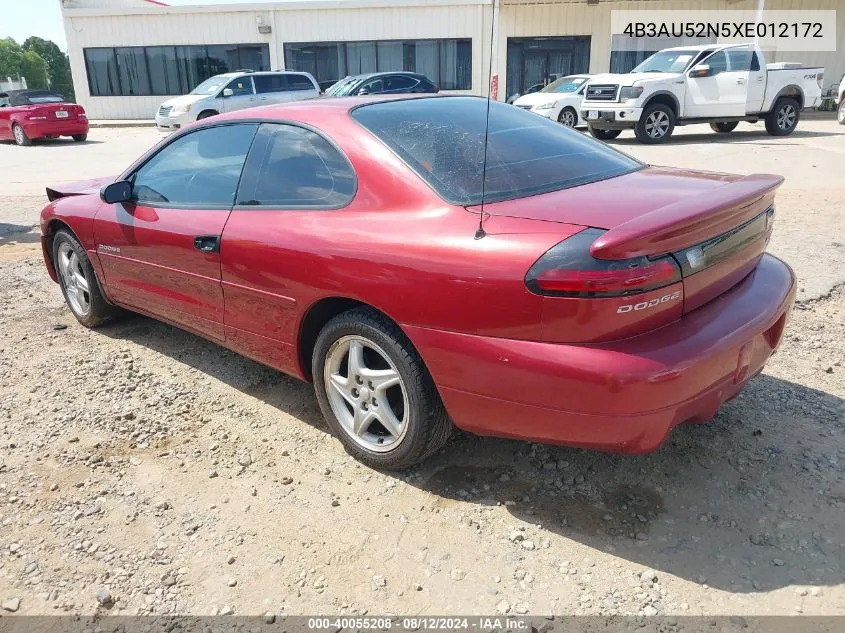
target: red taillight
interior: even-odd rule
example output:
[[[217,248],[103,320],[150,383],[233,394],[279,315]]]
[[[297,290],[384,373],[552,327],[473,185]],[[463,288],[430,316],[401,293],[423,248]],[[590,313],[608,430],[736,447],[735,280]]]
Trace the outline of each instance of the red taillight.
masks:
[[[608,297],[632,295],[670,285],[681,280],[681,270],[671,255],[654,260],[644,257],[621,260],[597,260],[590,255],[590,245],[604,232],[597,229],[586,229],[558,244],[544,254],[528,271],[525,281],[529,289],[536,293],[545,295],[575,297]]]

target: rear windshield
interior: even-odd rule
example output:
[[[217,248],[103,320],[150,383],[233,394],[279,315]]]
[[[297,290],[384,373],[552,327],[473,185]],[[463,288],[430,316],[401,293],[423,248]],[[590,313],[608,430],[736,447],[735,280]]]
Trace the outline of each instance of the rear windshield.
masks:
[[[486,179],[482,186],[482,169],[485,153],[485,128],[487,100],[475,97],[441,97],[391,101],[366,105],[352,110],[352,117],[382,140],[448,202],[464,205],[495,202],[549,192],[626,174],[642,167],[641,163],[582,134],[536,114],[498,102],[490,102]]]

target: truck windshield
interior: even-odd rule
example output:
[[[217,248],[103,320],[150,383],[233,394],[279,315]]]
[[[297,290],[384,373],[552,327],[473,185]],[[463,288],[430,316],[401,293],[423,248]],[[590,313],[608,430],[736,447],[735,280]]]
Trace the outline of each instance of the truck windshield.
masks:
[[[698,51],[683,50],[670,50],[672,49],[658,52],[646,59],[631,71],[633,73],[678,73],[683,72],[696,55]]]

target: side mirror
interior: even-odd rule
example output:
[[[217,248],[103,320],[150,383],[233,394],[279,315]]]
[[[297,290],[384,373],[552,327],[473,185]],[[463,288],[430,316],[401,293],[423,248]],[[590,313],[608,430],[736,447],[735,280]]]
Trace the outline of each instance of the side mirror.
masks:
[[[365,87],[360,89],[357,94],[360,96],[364,96],[370,94],[370,90],[369,89]]]
[[[223,98],[224,97],[229,97],[233,96],[234,92],[231,88],[225,88],[222,93]]]
[[[100,191],[100,197],[102,201],[108,204],[123,203],[131,200],[132,187],[131,183],[125,180],[116,182],[103,186]]]
[[[689,78],[700,78],[707,77],[712,75],[712,70],[710,64],[696,64],[691,70],[689,74]]]

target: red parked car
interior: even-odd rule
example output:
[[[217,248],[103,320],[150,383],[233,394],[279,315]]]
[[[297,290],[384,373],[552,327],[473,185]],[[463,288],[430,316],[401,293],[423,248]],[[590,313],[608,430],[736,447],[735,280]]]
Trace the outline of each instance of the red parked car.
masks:
[[[778,346],[796,289],[790,267],[764,252],[772,230],[775,190],[783,179],[768,175],[738,176],[647,166],[577,132],[503,103],[489,104],[489,143],[485,151],[486,101],[478,97],[330,99],[273,106],[213,117],[168,137],[119,176],[47,189],[51,202],[42,213],[43,259],[77,319],[89,328],[103,324],[122,308],[162,319],[313,384],[327,423],[353,455],[376,468],[402,468],[420,461],[444,444],[452,425],[477,433],[631,453],[655,450],[678,423],[706,421],[753,378]]]
[[[16,144],[24,146],[31,144],[32,140],[42,138],[57,138],[61,136],[71,136],[75,142],[86,141],[89,130],[89,124],[84,108],[77,104],[68,102],[59,94],[45,90],[17,90],[0,93],[0,140],[13,140]]]

